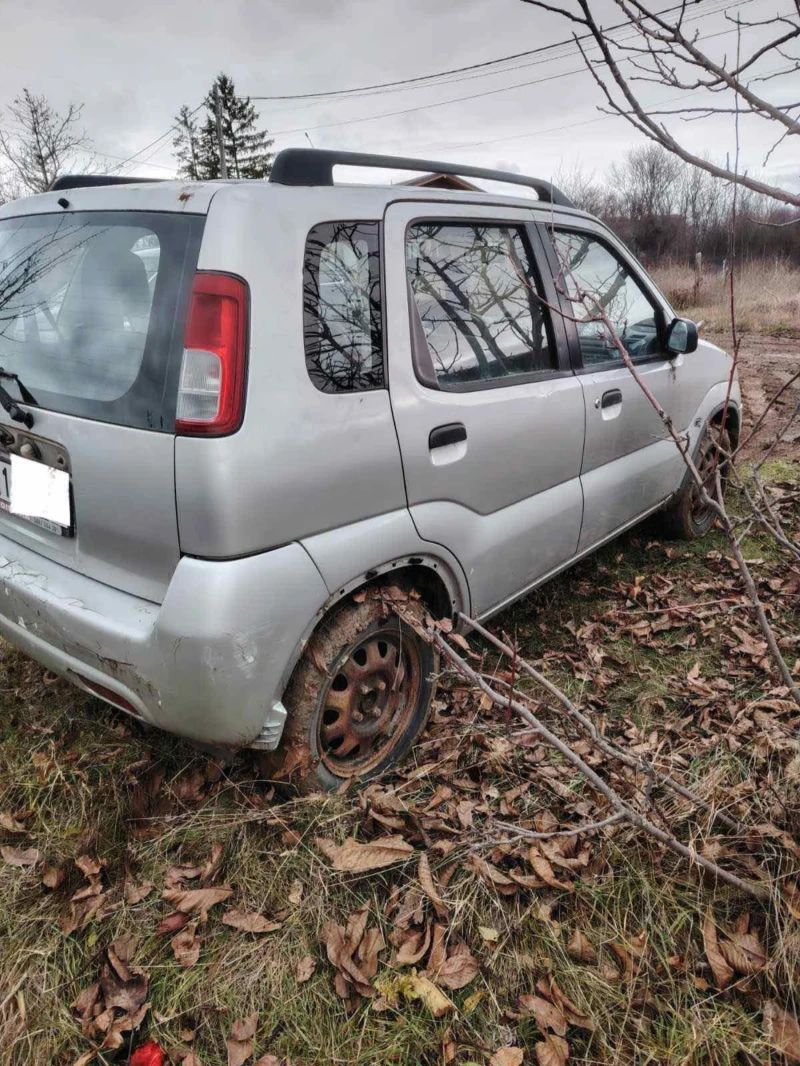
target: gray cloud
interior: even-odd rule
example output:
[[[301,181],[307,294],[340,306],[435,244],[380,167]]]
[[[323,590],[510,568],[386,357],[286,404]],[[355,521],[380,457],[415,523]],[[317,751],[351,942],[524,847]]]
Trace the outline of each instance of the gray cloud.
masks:
[[[536,47],[569,37],[570,28],[560,19],[513,0],[357,0],[226,0],[141,0],[135,5],[110,5],[107,0],[77,0],[68,6],[60,0],[0,1],[6,27],[0,82],[0,108],[24,86],[46,94],[56,107],[71,101],[85,101],[84,120],[99,152],[122,159],[167,131],[180,104],[198,105],[219,69],[233,75],[239,91],[253,96],[323,91],[430,73]],[[421,155],[550,175],[577,163],[598,173],[640,138],[624,121],[599,115],[597,89],[574,54],[553,60],[549,56],[508,64],[509,70],[431,86],[337,101],[258,102],[263,122],[276,135],[276,148],[306,143],[304,129],[317,146]],[[691,146],[723,158],[733,150],[733,122],[718,118],[680,127]],[[169,137],[137,160],[137,173],[168,176],[173,163]],[[759,167],[769,145],[754,123],[743,124],[744,157],[749,168]],[[773,173],[800,173],[797,150],[788,143],[772,159]],[[799,88],[797,78],[771,82],[773,99],[789,98]],[[699,23],[706,34],[729,28],[720,12]],[[664,100],[669,91],[648,87],[649,99]],[[618,7],[607,0],[608,22],[619,20]],[[721,53],[733,43],[720,38]]]

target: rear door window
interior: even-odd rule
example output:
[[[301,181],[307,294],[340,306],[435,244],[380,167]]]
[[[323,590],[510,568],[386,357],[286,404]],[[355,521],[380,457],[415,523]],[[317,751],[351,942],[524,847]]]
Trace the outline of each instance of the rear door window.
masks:
[[[339,221],[319,224],[310,231],[306,244],[304,270],[304,332],[306,365],[310,379],[320,391],[333,393],[370,390],[384,387],[379,222]]]
[[[41,214],[0,220],[0,367],[17,374],[41,408],[124,425],[164,430],[173,430],[183,322],[203,224],[200,216],[128,212]]]
[[[495,384],[512,384],[524,377],[556,369],[556,354],[540,290],[522,228],[512,226],[426,221],[409,227],[406,242],[407,274],[416,310],[426,340],[438,387],[443,390],[479,388]]]

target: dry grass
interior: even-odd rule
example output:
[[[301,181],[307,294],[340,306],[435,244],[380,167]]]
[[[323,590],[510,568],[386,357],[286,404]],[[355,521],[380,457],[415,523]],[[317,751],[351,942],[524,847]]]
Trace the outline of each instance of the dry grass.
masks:
[[[753,905],[727,889],[701,883],[694,872],[627,831],[612,836],[568,889],[540,888],[504,896],[461,868],[446,886],[450,929],[463,937],[480,963],[480,973],[466,988],[450,994],[460,1011],[435,1021],[419,1003],[376,1014],[365,1001],[351,1017],[333,991],[333,973],[320,942],[320,927],[331,918],[341,921],[366,902],[388,938],[392,922],[386,905],[393,888],[416,884],[416,861],[376,874],[336,874],[312,842],[319,835],[341,840],[364,828],[365,812],[357,794],[281,800],[242,757],[216,784],[207,759],[174,738],[141,730],[108,708],[59,682],[51,685],[39,667],[6,648],[0,695],[0,810],[28,816],[24,838],[0,831],[0,844],[39,847],[43,861],[67,864],[67,881],[52,893],[41,886],[40,873],[0,864],[0,1056],[3,1066],[69,1066],[90,1046],[69,1004],[97,976],[99,951],[124,931],[142,936],[137,959],[150,974],[148,1033],[169,1049],[187,1048],[187,1030],[203,1066],[222,1066],[230,1024],[256,1010],[259,1016],[255,1056],[269,1052],[309,1066],[395,1064],[440,1066],[448,1040],[456,1045],[455,1066],[486,1066],[494,1049],[513,1043],[524,1049],[526,1066],[535,1062],[533,1046],[541,1037],[532,1016],[519,1017],[517,999],[550,973],[596,1028],[570,1030],[571,1063],[671,1066],[737,1066],[770,1061],[758,1010],[764,993],[786,1003],[796,976],[800,945],[775,914],[755,914],[769,953],[768,970],[736,991],[716,991],[703,952],[701,922],[710,904],[725,925]],[[715,536],[687,549],[657,545],[647,528],[612,545],[500,617],[498,624],[516,633],[527,656],[546,659],[549,675],[601,713],[609,728],[667,737],[691,711],[683,681],[695,662],[706,679],[730,669],[721,640],[731,622],[711,617],[696,632],[690,624],[670,631],[654,648],[624,633],[595,639],[603,655],[619,668],[620,682],[600,691],[585,670],[569,666],[583,651],[575,632],[614,608],[630,608],[627,592],[636,582],[646,590],[664,573],[691,597],[713,599],[714,591],[693,591],[709,578],[709,564],[730,580],[730,569],[714,552],[724,547]],[[234,886],[233,903],[282,919],[280,931],[256,938],[221,924],[219,906],[200,929],[201,959],[189,970],[177,966],[167,937],[155,935],[158,923],[171,909],[159,896],[169,866],[206,859],[214,843],[223,847],[218,879]],[[788,821],[798,810],[785,751],[715,735],[709,720],[708,732],[686,744],[686,772],[694,788],[747,796],[753,821]],[[460,737],[459,775],[474,782],[476,799],[491,805],[521,785],[530,787],[514,800],[523,815],[564,806],[531,765],[529,750],[510,748],[503,721],[483,715],[478,731],[450,712],[446,698],[416,758],[424,764],[442,734]],[[86,883],[70,860],[87,851],[106,861],[104,886],[149,879],[157,888],[143,900],[65,937],[59,925],[73,893]],[[418,809],[449,779],[435,762],[417,779],[389,778],[407,804]],[[154,768],[165,771],[164,802],[150,822],[141,820],[142,775]],[[754,666],[729,697],[747,705],[774,687],[764,670]],[[566,948],[575,930],[583,931],[600,955],[596,965],[577,962]],[[625,977],[612,945],[639,944],[647,942],[636,972]],[[748,548],[765,583],[773,573],[771,553],[755,541]],[[310,982],[296,983],[296,961],[310,953],[318,962]],[[377,981],[390,986],[396,974],[385,951]],[[303,901],[287,907],[289,891],[300,882]],[[580,796],[584,786],[564,772],[561,781]],[[769,789],[749,787],[767,774]],[[773,875],[783,871],[775,848]],[[105,1054],[98,1063],[123,1062]]]
[[[774,335],[800,335],[800,271],[777,262],[755,261],[742,264],[738,269],[735,286],[738,326],[741,332]],[[702,280],[699,299],[695,300],[693,268],[689,265],[671,263],[655,268],[652,272],[654,279],[677,311],[698,322],[703,321],[706,331],[723,333],[730,330],[730,292],[728,279],[716,268],[706,268]]]

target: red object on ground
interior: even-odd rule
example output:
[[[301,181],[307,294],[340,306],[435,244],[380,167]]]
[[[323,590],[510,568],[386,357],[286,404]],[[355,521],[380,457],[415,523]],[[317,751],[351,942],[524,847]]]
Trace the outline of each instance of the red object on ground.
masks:
[[[165,1051],[153,1040],[148,1040],[143,1044],[136,1048],[130,1057],[129,1062],[129,1066],[164,1066],[166,1059]]]

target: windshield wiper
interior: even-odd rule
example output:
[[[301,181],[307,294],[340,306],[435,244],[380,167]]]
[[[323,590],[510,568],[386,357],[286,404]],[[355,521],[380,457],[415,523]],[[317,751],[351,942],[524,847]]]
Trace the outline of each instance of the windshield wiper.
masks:
[[[34,421],[32,413],[22,409],[4,387],[0,383],[0,404],[6,411],[12,420],[24,424],[28,429],[32,428]],[[17,374],[0,367],[0,378],[16,381],[23,403],[37,405],[35,398],[24,385]]]

